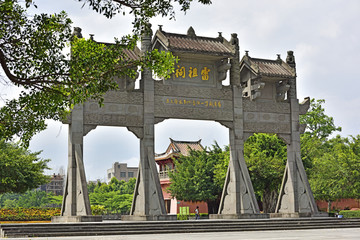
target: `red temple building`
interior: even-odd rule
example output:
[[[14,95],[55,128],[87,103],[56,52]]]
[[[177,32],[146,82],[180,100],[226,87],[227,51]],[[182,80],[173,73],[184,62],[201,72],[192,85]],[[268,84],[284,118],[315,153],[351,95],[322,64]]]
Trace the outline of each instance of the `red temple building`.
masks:
[[[189,212],[194,213],[196,207],[199,206],[200,213],[208,213],[207,203],[203,202],[193,202],[179,201],[175,198],[171,196],[169,192],[166,191],[170,184],[169,174],[168,176],[169,171],[173,171],[175,166],[173,159],[175,159],[182,155],[188,157],[190,149],[195,150],[205,150],[201,144],[201,140],[197,141],[176,141],[170,138],[170,143],[165,152],[160,154],[155,154],[155,160],[159,167],[159,174],[160,182],[164,198],[165,204],[166,209],[168,214],[175,214],[179,213],[179,207],[189,207]]]

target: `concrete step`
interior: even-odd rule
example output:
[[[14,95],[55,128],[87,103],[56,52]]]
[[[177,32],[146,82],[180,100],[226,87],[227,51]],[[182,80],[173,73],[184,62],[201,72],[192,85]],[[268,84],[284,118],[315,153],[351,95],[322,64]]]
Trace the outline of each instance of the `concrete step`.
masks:
[[[1,237],[44,237],[67,236],[84,236],[107,235],[145,234],[162,233],[179,233],[202,232],[233,231],[253,231],[276,230],[281,230],[333,228],[360,228],[360,219],[315,218],[310,218],[304,219],[286,219],[238,220],[211,220],[189,221],[167,221],[145,222],[123,222],[119,221],[115,222],[91,223],[59,223],[37,224],[4,224],[0,225]]]

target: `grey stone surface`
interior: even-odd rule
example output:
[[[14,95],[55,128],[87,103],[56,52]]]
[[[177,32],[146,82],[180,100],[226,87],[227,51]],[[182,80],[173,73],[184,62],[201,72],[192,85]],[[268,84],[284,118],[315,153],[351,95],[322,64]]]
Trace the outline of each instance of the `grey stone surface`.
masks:
[[[51,220],[52,223],[60,223],[77,222],[102,222],[102,216],[95,216],[91,215],[89,216],[53,216]]]
[[[71,123],[69,126],[68,160],[68,168],[62,205],[61,211],[61,215],[56,221],[61,221],[59,218],[64,217],[64,219],[71,219],[68,217],[81,216],[87,216],[91,215],[90,203],[88,194],[87,185],[84,166],[83,159],[83,141],[84,131],[83,116],[84,112],[83,110],[83,106],[79,105],[74,107],[72,112]]]
[[[160,220],[166,216],[166,211],[159,179],[155,163],[154,140],[154,126],[155,122],[154,111],[154,82],[151,71],[149,69],[145,69],[142,73],[142,81],[144,101],[143,106],[143,134],[140,140],[140,159],[139,170],[135,187],[133,202],[128,220]],[[151,49],[151,36],[143,36],[142,41],[142,54]]]

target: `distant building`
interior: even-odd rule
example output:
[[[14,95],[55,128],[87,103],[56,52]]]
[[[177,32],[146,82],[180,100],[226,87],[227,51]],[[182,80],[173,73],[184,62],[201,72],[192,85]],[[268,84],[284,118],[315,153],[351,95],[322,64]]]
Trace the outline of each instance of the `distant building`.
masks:
[[[116,177],[119,181],[121,180],[128,181],[130,178],[137,177],[138,169],[138,167],[127,167],[127,163],[123,163],[115,162],[111,168],[107,170],[107,182],[110,182],[113,177]]]
[[[187,157],[189,154],[189,149],[196,150],[205,150],[201,144],[201,140],[197,141],[176,141],[170,138],[170,143],[167,149],[164,153],[159,154],[155,154],[155,160],[159,167],[159,177],[165,203],[165,207],[168,213],[175,214],[179,213],[179,207],[189,207],[190,213],[194,213],[196,206],[199,206],[201,213],[208,213],[207,203],[203,202],[193,202],[179,201],[175,198],[166,190],[170,186],[169,171],[173,171],[175,166],[173,161],[174,157],[175,159],[182,155]]]
[[[51,192],[55,195],[63,195],[64,191],[64,178],[65,176],[60,174],[56,174],[54,173],[51,177],[50,182],[47,184],[42,185],[38,188],[42,191],[46,191],[47,193]]]

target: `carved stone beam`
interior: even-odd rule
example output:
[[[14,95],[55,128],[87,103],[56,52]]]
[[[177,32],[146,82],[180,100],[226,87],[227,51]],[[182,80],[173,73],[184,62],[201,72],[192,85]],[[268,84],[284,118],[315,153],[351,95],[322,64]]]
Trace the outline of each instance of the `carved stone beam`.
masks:
[[[257,81],[257,83],[252,84],[250,88],[251,90],[251,94],[250,96],[251,100],[255,100],[257,98],[261,96],[261,92],[259,91],[264,88],[265,84],[264,82]]]
[[[276,99],[278,102],[283,101],[284,101],[285,97],[285,93],[290,89],[290,85],[288,84],[286,83],[288,82],[283,81],[279,83],[278,83],[276,88],[277,94]]]
[[[220,82],[226,79],[226,75],[227,71],[231,68],[231,64],[227,62],[227,59],[225,59],[221,61],[219,65],[217,70],[218,72],[218,81]]]
[[[84,136],[86,136],[89,132],[97,127],[97,125],[93,125],[87,124],[85,126],[84,124],[83,135]]]
[[[310,106],[310,98],[308,97],[306,97],[303,102],[300,103],[299,108],[299,114],[302,115],[306,114]]]
[[[278,137],[284,141],[287,145],[291,144],[291,138],[290,134],[277,134]]]
[[[232,121],[215,121],[226,127],[230,129],[233,129],[234,125]]]
[[[127,127],[128,130],[133,133],[136,137],[140,139],[143,138],[144,134],[143,129],[143,127]]]
[[[160,123],[161,122],[167,119],[168,118],[165,118],[155,117],[154,122],[154,124]]]
[[[306,128],[306,124],[300,124],[299,130],[300,134],[303,134],[304,133]]]

